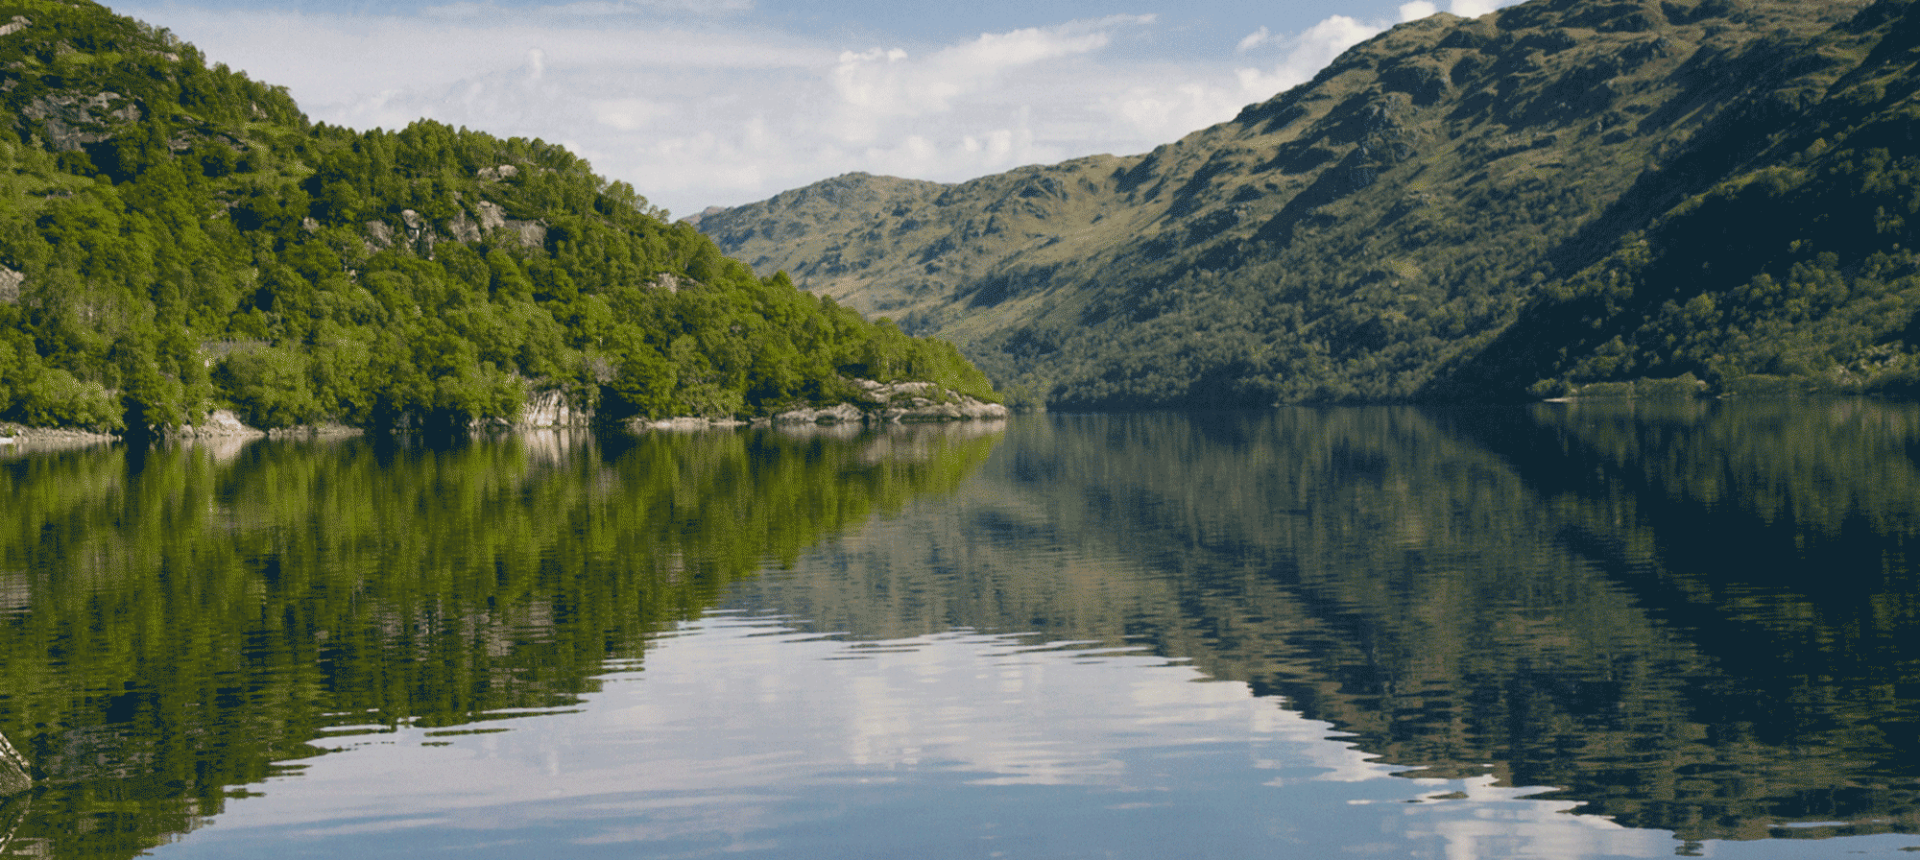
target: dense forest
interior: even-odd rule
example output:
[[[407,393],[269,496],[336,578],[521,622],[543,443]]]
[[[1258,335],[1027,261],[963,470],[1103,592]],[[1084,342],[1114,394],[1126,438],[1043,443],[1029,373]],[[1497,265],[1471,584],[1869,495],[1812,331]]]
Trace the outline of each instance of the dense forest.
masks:
[[[1534,0],[1471,20],[1443,14],[1398,26],[1348,51],[1307,83],[1149,154],[1089,157],[950,185],[852,174],[699,219],[724,250],[863,310],[895,314],[909,332],[952,338],[1013,396],[1066,409],[1545,396],[1584,390],[1768,390],[1911,391],[1920,369],[1920,280],[1915,256],[1920,198],[1913,124],[1920,115],[1920,21],[1909,0]]]
[[[453,426],[513,418],[531,396],[552,391],[600,417],[741,416],[850,399],[853,378],[930,380],[956,392],[992,399],[987,380],[947,344],[907,337],[896,326],[796,290],[783,274],[760,278],[687,225],[676,225],[625,183],[605,180],[561,146],[420,122],[399,131],[357,131],[309,122],[285,92],[213,63],[176,37],[82,0],[9,0],[0,8],[0,247],[0,422],[134,432],[200,423],[211,408],[232,407],[249,424],[269,428],[331,421],[366,427]]]

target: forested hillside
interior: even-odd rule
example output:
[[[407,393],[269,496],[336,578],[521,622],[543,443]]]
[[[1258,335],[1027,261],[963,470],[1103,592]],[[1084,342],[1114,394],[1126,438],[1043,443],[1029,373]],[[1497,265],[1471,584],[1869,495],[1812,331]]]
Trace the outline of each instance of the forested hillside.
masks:
[[[947,185],[852,174],[699,220],[725,251],[866,311],[897,314],[907,331],[953,338],[1000,383],[1057,408],[1228,405],[1413,398],[1524,397],[1648,379],[1693,379],[1724,390],[1803,388],[1862,391],[1910,388],[1920,375],[1920,287],[1913,252],[1920,201],[1920,151],[1914,144],[1919,28],[1910,0],[1536,0],[1472,20],[1442,14],[1400,26],[1345,53],[1312,81],[1144,156],[1098,156]]]
[[[0,1],[0,184],[0,422],[135,431],[199,423],[211,408],[232,406],[250,423],[267,428],[331,420],[362,426],[461,426],[482,419],[509,419],[535,393],[554,392],[604,417],[762,414],[791,404],[836,402],[854,395],[849,377],[932,380],[954,390],[991,398],[988,382],[947,344],[909,338],[889,323],[870,324],[849,308],[800,292],[782,275],[760,278],[687,225],[673,225],[629,186],[605,180],[560,146],[420,122],[400,131],[356,131],[309,122],[285,92],[210,62],[189,44],[84,0]]]

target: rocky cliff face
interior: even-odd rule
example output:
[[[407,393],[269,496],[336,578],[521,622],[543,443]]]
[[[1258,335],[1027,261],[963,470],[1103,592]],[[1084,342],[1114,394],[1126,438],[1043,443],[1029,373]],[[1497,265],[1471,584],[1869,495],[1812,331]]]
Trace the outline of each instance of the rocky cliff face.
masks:
[[[579,409],[561,391],[548,391],[529,395],[515,426],[531,428],[546,428],[584,426],[592,423],[593,415],[592,411]]]
[[[728,252],[870,313],[892,314],[909,330],[953,339],[997,379],[1057,406],[1248,405],[1285,401],[1397,398],[1431,390],[1521,317],[1521,310],[1716,184],[1795,159],[1823,103],[1864,98],[1876,110],[1899,109],[1904,90],[1863,93],[1848,78],[1905,30],[1907,2],[1747,0],[1537,0],[1472,20],[1442,14],[1398,27],[1346,53],[1308,83],[1245,110],[1235,119],[1136,157],[1099,156],[946,185],[853,174],[703,217],[699,226]]]

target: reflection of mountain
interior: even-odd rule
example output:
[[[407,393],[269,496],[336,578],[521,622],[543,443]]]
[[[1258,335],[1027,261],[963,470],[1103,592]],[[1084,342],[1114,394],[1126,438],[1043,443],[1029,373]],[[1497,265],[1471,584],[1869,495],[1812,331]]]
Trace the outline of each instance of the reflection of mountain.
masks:
[[[1570,411],[1291,410],[1251,417],[1054,418],[1018,424],[980,480],[958,499],[828,543],[818,565],[738,586],[739,599],[868,637],[901,637],[958,626],[1110,642],[1144,642],[1213,674],[1285,696],[1308,716],[1331,721],[1387,760],[1454,776],[1492,770],[1513,785],[1549,785],[1624,824],[1673,830],[1687,838],[1764,837],[1774,822],[1844,821],[1851,832],[1920,828],[1915,734],[1913,541],[1920,484],[1907,450],[1920,438],[1920,414],[1906,407],[1859,402],[1836,405],[1715,406],[1660,419],[1589,405]],[[1718,565],[1714,547],[1742,568]]]
[[[399,447],[363,440],[310,444],[253,443],[228,462],[188,446],[144,451],[114,448],[21,458],[0,467],[0,494],[10,500],[0,527],[0,725],[37,769],[42,783],[15,838],[58,856],[130,857],[221,811],[229,791],[293,767],[284,763],[317,754],[311,740],[347,732],[456,724],[499,713],[566,708],[591,689],[609,656],[640,660],[651,634],[711,607],[723,586],[920,494],[950,491],[983,461],[997,439],[966,429],[920,428],[847,439],[725,433],[637,438],[533,435],[445,450]]]

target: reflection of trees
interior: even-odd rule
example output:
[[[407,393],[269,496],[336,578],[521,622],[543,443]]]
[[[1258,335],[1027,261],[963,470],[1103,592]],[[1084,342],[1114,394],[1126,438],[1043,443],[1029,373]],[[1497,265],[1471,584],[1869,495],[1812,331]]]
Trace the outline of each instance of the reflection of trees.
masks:
[[[350,726],[449,725],[504,711],[566,707],[588,692],[607,657],[641,658],[648,636],[713,604],[724,586],[920,494],[950,490],[983,460],[996,439],[932,427],[846,439],[737,432],[598,438],[540,433],[442,450],[358,440],[312,444],[256,442],[231,459],[187,446],[140,451],[115,448],[22,458],[0,468],[0,494],[11,500],[0,533],[0,719],[43,778],[17,839],[49,840],[56,856],[131,856],[221,810],[228,791],[291,767],[317,750],[308,742]]]
[[[1767,818],[1858,822],[1854,830],[1920,828],[1920,723],[1913,686],[1920,673],[1920,582],[1912,551],[1920,531],[1920,473],[1912,454],[1920,448],[1920,406],[1863,400],[1656,404],[1599,403],[1537,409],[1516,431],[1487,438],[1490,445],[1505,450],[1526,482],[1566,513],[1561,540],[1628,587],[1658,620],[1683,634],[1717,671],[1689,691],[1693,722],[1710,728],[1714,754],[1675,763],[1677,798],[1699,798],[1686,811],[1719,814],[1707,824],[1757,836]]]
[[[1512,784],[1559,786],[1589,811],[1695,838],[1764,836],[1771,821],[1850,820],[1858,830],[1915,828],[1913,707],[1911,658],[1873,666],[1914,623],[1910,564],[1860,547],[1859,531],[1911,547],[1912,462],[1891,469],[1915,436],[1903,407],[1856,403],[1848,414],[1710,410],[1712,433],[1660,421],[1607,424],[1648,438],[1597,436],[1552,411],[1431,412],[1409,408],[1286,410],[1267,416],[1072,418],[1017,424],[988,472],[949,508],[831,542],[819,574],[761,579],[745,587],[758,600],[831,628],[892,637],[955,625],[1151,645],[1220,677],[1245,681],[1339,727],[1388,760],[1451,776],[1494,770]],[[1876,581],[1855,587],[1856,607],[1881,613],[1869,628],[1858,613],[1817,613],[1743,583],[1752,573],[1703,565],[1700,547],[1756,539],[1715,518],[1682,524],[1699,532],[1677,542],[1665,518],[1695,490],[1633,478],[1651,459],[1697,462],[1695,486],[1714,488],[1714,510],[1758,520],[1771,541],[1795,541],[1761,518],[1804,505],[1856,510],[1831,521],[1834,548],[1869,555]],[[1798,453],[1807,438],[1847,436],[1830,456]],[[1773,576],[1819,583],[1815,565]],[[1722,638],[1763,618],[1754,635]],[[1710,468],[1714,456],[1743,466]]]

